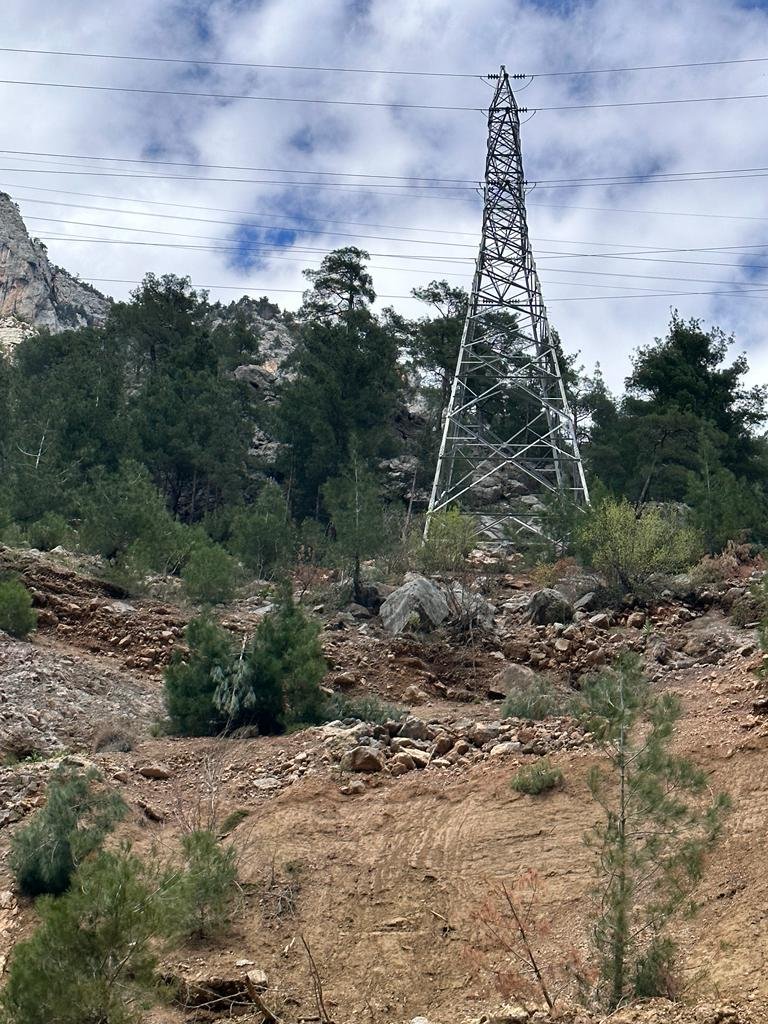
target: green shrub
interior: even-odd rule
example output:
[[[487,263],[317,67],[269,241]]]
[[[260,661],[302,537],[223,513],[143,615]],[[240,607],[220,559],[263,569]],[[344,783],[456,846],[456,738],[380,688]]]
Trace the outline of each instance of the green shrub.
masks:
[[[5,632],[16,638],[25,638],[37,625],[37,615],[32,606],[32,599],[30,593],[20,581],[8,578],[4,579],[0,578],[0,630]]]
[[[26,531],[27,540],[31,547],[44,551],[49,551],[60,545],[64,545],[73,539],[74,533],[64,517],[54,512],[48,511],[41,518],[27,526]]]
[[[421,548],[420,559],[423,568],[427,571],[456,571],[464,566],[466,559],[477,543],[477,531],[474,519],[470,516],[462,513],[454,506],[431,516],[427,538]]]
[[[319,723],[326,720],[324,697],[319,685],[326,671],[326,665],[318,638],[318,627],[293,600],[289,586],[284,586],[279,595],[276,608],[265,616],[248,645],[235,657],[227,633],[208,619],[192,620],[187,629],[188,655],[175,654],[165,674],[165,697],[171,730],[185,735],[203,735],[254,728],[263,734],[279,733],[294,725]]]
[[[205,617],[191,620],[184,633],[189,650],[187,655],[175,649],[164,675],[165,703],[171,732],[183,735],[215,735],[226,727],[226,719],[213,704],[213,697],[221,678],[232,670],[234,657],[231,638],[228,633],[212,620]]]
[[[59,894],[65,891],[79,862],[98,848],[127,808],[118,795],[99,788],[100,774],[93,769],[87,772],[63,763],[55,771],[48,786],[45,804],[25,827],[16,832],[11,841],[10,864],[20,889],[25,895],[36,896],[43,893]]]
[[[142,1018],[140,998],[154,985],[156,960],[154,949],[156,938],[166,929],[167,914],[155,879],[149,879],[140,861],[126,851],[117,854],[102,852],[82,865],[72,880],[72,889],[57,899],[46,897],[37,902],[40,924],[30,938],[17,944],[11,955],[6,984],[0,996],[0,1018],[4,1024],[133,1024]]]
[[[173,888],[176,922],[179,934],[185,938],[209,939],[223,932],[231,921],[233,904],[236,893],[237,870],[235,860],[235,849],[233,845],[221,846],[211,831],[201,830],[185,834],[181,840],[184,860],[183,869]]]
[[[548,759],[544,758],[530,765],[521,767],[513,777],[511,782],[512,788],[519,792],[527,795],[534,796],[553,789],[563,783],[563,774],[561,770],[550,763]]]
[[[195,545],[182,572],[185,592],[188,598],[195,603],[211,605],[230,601],[234,593],[234,577],[235,567],[232,559],[222,547],[211,543]]]
[[[152,549],[170,519],[162,497],[152,484],[146,469],[137,463],[125,462],[113,474],[101,469],[94,472],[90,483],[80,496],[80,542],[86,550],[102,555],[106,560],[117,561],[123,557],[137,542],[147,550]]]
[[[265,485],[252,505],[239,510],[233,517],[232,533],[229,545],[233,552],[251,572],[260,577],[271,574],[277,569],[288,564],[296,548],[296,529],[290,517],[286,500],[278,485],[270,481]]]
[[[231,729],[256,726],[261,733],[274,733],[299,724],[316,724],[325,720],[323,695],[319,685],[327,669],[318,637],[319,628],[293,600],[290,585],[285,583],[280,589],[275,610],[266,615],[260,624],[252,641],[229,674],[223,677],[214,697],[214,702]]]
[[[529,685],[517,687],[509,692],[502,706],[501,717],[506,718],[514,717],[534,721],[542,720],[550,717],[567,713],[567,703],[561,695],[557,692],[549,679],[537,676]]]
[[[658,997],[674,1000],[679,998],[680,992],[676,977],[677,946],[669,937],[656,936],[634,964],[632,987],[632,995],[639,999],[648,999]]]
[[[326,699],[325,712],[327,720],[333,720],[355,718],[365,722],[383,725],[392,721],[398,721],[407,715],[406,710],[392,703],[385,702],[373,695],[358,697],[348,697],[339,693],[335,693]]]
[[[735,601],[731,608],[731,617],[734,624],[744,628],[748,623],[763,622],[768,618],[768,577],[763,577],[762,579],[751,584],[744,594]]]
[[[580,543],[590,564],[606,576],[610,584],[619,587],[626,593],[635,593],[642,590],[654,575],[679,572],[691,565],[701,554],[702,546],[699,534],[682,523],[678,517],[655,508],[648,508],[640,516],[625,498],[618,502],[608,499],[588,513],[579,533]]]

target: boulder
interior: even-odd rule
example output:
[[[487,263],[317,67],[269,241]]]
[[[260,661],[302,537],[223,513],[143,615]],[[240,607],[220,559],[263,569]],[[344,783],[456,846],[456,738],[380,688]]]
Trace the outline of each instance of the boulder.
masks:
[[[401,633],[414,618],[421,629],[434,629],[449,617],[449,606],[445,595],[435,583],[423,577],[415,576],[394,591],[382,604],[379,612],[382,624],[387,631],[394,634]]]
[[[369,608],[357,603],[353,602],[348,606],[347,611],[356,619],[368,619],[372,617],[372,613]]]
[[[627,619],[627,626],[631,628],[641,629],[645,626],[646,616],[644,612],[640,611],[637,611],[630,614]]]
[[[558,622],[567,623],[573,619],[573,606],[565,596],[555,589],[546,588],[533,594],[530,599],[527,611],[529,620],[534,624],[540,625]]]
[[[162,765],[158,764],[149,764],[139,768],[138,773],[145,778],[155,780],[166,780],[171,777],[171,773],[169,769]]]
[[[487,691],[490,698],[503,699],[512,691],[529,688],[536,680],[537,674],[534,670],[524,665],[508,663],[492,678]]]
[[[595,611],[598,605],[597,594],[593,591],[589,591],[575,601],[573,607],[575,611]]]
[[[490,756],[493,757],[505,756],[509,754],[517,752],[521,750],[522,744],[517,741],[504,741],[494,745],[490,751]]]
[[[435,732],[426,722],[414,716],[408,716],[403,723],[398,735],[402,738],[408,738],[414,740],[429,740],[433,739]]]
[[[407,753],[412,762],[417,769],[425,769],[430,762],[430,755],[427,751],[423,751],[418,749],[413,749]]]
[[[369,773],[375,773],[381,771],[384,766],[383,758],[371,746],[357,746],[343,755],[340,764],[341,770]]]
[[[501,732],[501,726],[497,724],[474,722],[467,732],[466,739],[476,746],[481,747],[488,743],[497,739]]]
[[[572,603],[577,607],[579,601],[591,593],[593,594],[603,586],[603,581],[597,574],[578,572],[565,577],[554,584],[555,588]]]
[[[527,1009],[518,1004],[507,1004],[487,1018],[487,1024],[526,1024],[532,1018]]]
[[[458,581],[452,581],[448,588],[447,594],[451,620],[460,622],[466,625],[474,625],[487,630],[492,630],[497,609],[481,594],[463,587]]]

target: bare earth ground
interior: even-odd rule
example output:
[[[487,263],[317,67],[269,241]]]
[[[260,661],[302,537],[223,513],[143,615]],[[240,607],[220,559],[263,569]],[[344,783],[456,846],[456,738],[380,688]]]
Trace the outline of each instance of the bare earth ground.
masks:
[[[233,931],[221,945],[190,947],[174,954],[166,965],[170,972],[202,977],[239,977],[247,960],[270,976],[267,1002],[288,1021],[318,1019],[302,939],[306,939],[321,974],[327,1007],[338,1024],[400,1024],[422,1014],[433,1024],[463,1024],[500,1003],[489,973],[478,972],[473,952],[484,948],[481,905],[495,882],[532,868],[539,874],[541,906],[552,927],[545,958],[557,958],[573,946],[585,949],[592,865],[582,837],[595,816],[585,777],[595,755],[586,748],[552,755],[565,774],[564,789],[536,799],[516,794],[508,784],[515,767],[534,758],[519,753],[410,772],[402,777],[369,776],[363,793],[344,795],[340,788],[349,781],[324,755],[326,732],[311,730],[285,737],[227,741],[151,738],[147,731],[161,704],[157,663],[126,669],[125,660],[137,656],[133,639],[119,648],[113,636],[132,635],[138,621],[144,647],[166,651],[155,637],[185,620],[180,610],[141,602],[110,616],[113,632],[102,642],[83,620],[100,623],[116,599],[80,583],[79,598],[68,601],[91,612],[70,612],[74,630],[44,629],[34,644],[0,642],[0,690],[4,693],[22,663],[33,666],[40,689],[29,691],[28,700],[38,705],[50,684],[71,687],[70,718],[53,727],[64,747],[86,752],[95,723],[111,718],[131,717],[138,739],[131,753],[86,753],[120,789],[132,809],[122,832],[143,849],[172,846],[179,829],[179,812],[190,814],[207,769],[216,775],[222,814],[241,807],[248,815],[230,836],[239,848],[244,901]],[[753,660],[738,655],[665,673],[659,683],[681,694],[686,712],[679,730],[679,749],[709,770],[712,790],[728,790],[734,803],[721,843],[711,857],[699,895],[702,909],[678,929],[690,1002],[716,1006],[711,1016],[687,1016],[684,1009],[623,1020],[768,1022],[768,877],[765,845],[768,816],[768,719],[751,714],[756,690]],[[329,636],[338,671],[359,672],[357,687],[391,695],[416,682],[427,696],[413,712],[426,721],[498,720],[498,704],[478,698],[468,706],[458,667],[445,668],[445,646],[386,639],[367,628]],[[0,929],[7,949],[33,925],[33,910],[13,897],[5,856],[11,831],[39,801],[50,761],[0,768]],[[755,637],[712,612],[687,624],[689,637],[733,634],[742,646]],[[170,1024],[184,1015],[169,1006],[146,1019]],[[447,680],[463,700],[446,699],[430,680]],[[167,769],[168,779],[148,779],[139,772],[149,764]],[[478,656],[488,672],[498,665],[498,657],[486,649]],[[720,1016],[724,1000],[742,1006],[735,1017]]]

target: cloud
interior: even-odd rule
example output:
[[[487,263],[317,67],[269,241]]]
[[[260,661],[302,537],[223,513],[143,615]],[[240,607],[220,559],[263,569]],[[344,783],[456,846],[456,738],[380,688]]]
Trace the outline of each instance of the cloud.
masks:
[[[455,72],[479,76],[453,79],[347,74],[5,54],[4,78],[134,88],[364,100],[382,107],[273,103],[0,85],[4,146],[52,156],[4,154],[0,160],[0,187],[14,194],[33,233],[46,239],[53,260],[122,298],[147,271],[184,273],[226,302],[245,290],[295,308],[305,283],[300,272],[333,246],[356,243],[368,251],[380,303],[416,314],[409,289],[440,276],[469,286],[482,209],[473,190],[429,190],[386,177],[354,178],[350,174],[479,180],[483,172],[488,85],[478,78],[500,65],[527,73],[752,57],[768,26],[768,5],[704,0],[695,5],[607,0],[562,3],[555,0],[323,0],[196,0],[165,4],[141,0],[108,11],[94,0],[38,0],[32,20],[26,1],[4,0],[4,45],[257,63]],[[663,183],[647,175],[690,170],[765,166],[761,128],[768,100],[538,112],[521,130],[528,180],[625,175],[644,176],[640,184],[537,185],[529,195],[528,218],[549,313],[568,350],[580,350],[584,363],[600,361],[612,386],[620,386],[634,348],[665,332],[671,306],[735,333],[736,350],[747,349],[756,381],[768,372],[766,300],[745,289],[768,283],[768,194],[764,177]],[[765,62],[724,66],[534,79],[518,96],[530,108],[768,92]],[[240,170],[96,161],[95,156],[226,165]],[[402,103],[474,107],[470,112],[402,109]]]

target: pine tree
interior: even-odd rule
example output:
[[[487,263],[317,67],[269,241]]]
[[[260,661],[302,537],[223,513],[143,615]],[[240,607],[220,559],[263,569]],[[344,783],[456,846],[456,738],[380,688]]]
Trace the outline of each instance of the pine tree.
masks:
[[[303,275],[313,286],[304,295],[304,302],[299,313],[300,318],[324,319],[348,316],[356,310],[366,309],[376,298],[371,276],[365,268],[365,261],[369,259],[368,253],[356,247],[349,246],[336,249],[324,257],[318,270],[304,270]]]
[[[48,785],[45,804],[24,828],[15,833],[11,844],[10,863],[21,891],[32,897],[43,893],[60,894],[66,890],[79,863],[96,850],[127,808],[120,796],[104,789],[98,771],[81,772],[78,768],[63,764],[57,769]]]
[[[190,621],[184,634],[190,653],[174,652],[164,675],[165,701],[171,731],[183,735],[215,735],[227,727],[227,717],[214,705],[214,695],[221,679],[232,670],[234,663],[232,643],[228,633],[209,618],[203,617]]]
[[[71,889],[59,898],[45,897],[36,904],[41,923],[31,937],[16,944],[10,958],[7,981],[0,995],[0,1019],[5,1024],[116,1024],[133,1024],[141,1019],[141,998],[145,998],[155,983],[157,942],[173,918],[165,912],[164,900],[169,880],[153,877],[137,857],[124,849],[117,853],[102,852],[85,862],[74,876]]]
[[[336,553],[351,571],[354,599],[359,601],[361,588],[361,561],[372,556],[381,550],[386,542],[386,530],[384,518],[384,508],[378,483],[373,473],[363,465],[354,449],[349,463],[340,476],[329,481],[323,486],[323,500],[334,530]]]
[[[286,565],[294,552],[296,544],[296,529],[291,520],[287,501],[280,487],[273,481],[267,481],[252,504],[237,510],[233,517],[229,547],[241,560],[245,566],[260,578]]]
[[[282,732],[287,726],[316,723],[323,720],[324,699],[319,685],[327,669],[318,637],[318,628],[293,600],[289,583],[284,583],[279,590],[276,609],[265,616],[251,641],[230,671],[221,675],[213,699],[219,714],[225,718],[230,730],[255,726],[264,734]]]
[[[124,351],[108,331],[85,329],[52,334],[43,331],[24,340],[14,349],[8,380],[10,410],[8,468],[12,478],[13,512],[17,521],[32,522],[49,510],[73,514],[73,496],[94,468],[114,469],[130,442],[125,423]]]
[[[614,667],[590,680],[583,692],[584,718],[603,752],[604,762],[590,770],[590,790],[602,812],[602,820],[588,833],[587,842],[596,855],[596,912],[592,936],[599,961],[604,1001],[612,1009],[634,994],[652,995],[665,994],[666,976],[671,967],[674,947],[667,928],[675,914],[694,909],[695,890],[703,875],[705,855],[717,838],[728,803],[726,795],[709,796],[706,772],[669,751],[681,712],[679,700],[669,692],[653,694],[636,655],[626,655]]]
[[[183,938],[209,939],[224,931],[231,921],[237,879],[236,852],[233,845],[222,846],[211,831],[203,829],[188,833],[181,838],[183,858],[182,869],[170,890],[173,906],[171,913],[175,918],[175,926]]]
[[[108,328],[129,352],[130,386],[128,420],[133,432],[135,457],[148,468],[153,479],[164,494],[171,512],[192,523],[221,504],[238,496],[245,481],[249,435],[249,405],[244,385],[221,374],[219,346],[208,328],[209,312],[206,295],[192,290],[188,279],[168,275],[158,278],[149,273],[133,295],[133,303],[115,307]]]
[[[361,260],[367,255],[359,250],[340,250],[326,258],[331,269],[326,272],[309,272],[316,288],[308,294],[300,314],[304,318],[291,366],[293,373],[282,389],[274,428],[289,450],[282,468],[291,485],[291,500],[297,519],[319,514],[322,484],[339,474],[351,455],[353,442],[361,459],[368,462],[396,451],[393,423],[401,386],[396,335],[384,327],[367,306],[373,297],[370,279]],[[341,270],[336,267],[335,257],[340,253]]]

